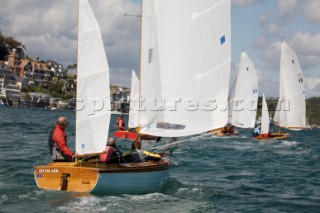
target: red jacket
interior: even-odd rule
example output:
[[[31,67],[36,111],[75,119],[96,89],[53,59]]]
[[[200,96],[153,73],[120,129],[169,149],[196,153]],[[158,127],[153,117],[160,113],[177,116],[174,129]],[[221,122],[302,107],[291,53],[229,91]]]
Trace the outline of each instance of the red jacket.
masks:
[[[124,130],[125,128],[125,124],[123,118],[118,118],[117,120],[117,124],[118,130]]]
[[[52,139],[53,139],[60,150],[63,154],[67,156],[72,157],[73,153],[68,147],[67,144],[65,131],[64,127],[61,126],[57,124],[54,126],[56,127],[53,133]]]

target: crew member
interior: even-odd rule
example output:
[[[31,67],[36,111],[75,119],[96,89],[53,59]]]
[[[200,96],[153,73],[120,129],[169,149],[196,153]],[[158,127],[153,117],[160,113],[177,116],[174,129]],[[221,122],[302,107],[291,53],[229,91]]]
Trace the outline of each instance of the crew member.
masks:
[[[153,153],[142,150],[141,149],[141,145],[140,141],[133,141],[132,144],[131,150],[128,151],[124,153],[124,156],[127,162],[133,163],[134,162],[145,162],[151,160],[157,161],[161,160],[161,156],[158,154]]]
[[[123,118],[123,113],[122,113],[117,120],[117,124],[118,130],[125,130],[125,122]]]
[[[69,148],[67,145],[67,137],[65,131],[65,129],[68,123],[67,118],[64,116],[60,116],[62,117],[59,117],[55,126],[54,129],[50,132],[48,140],[50,153],[53,161],[66,161],[70,162],[74,160],[74,154]]]
[[[124,162],[122,158],[123,158],[121,151],[117,149],[116,142],[114,139],[115,138],[108,138],[106,148],[104,153],[100,155],[100,162],[103,163],[113,164],[114,163],[120,163]]]
[[[256,126],[258,127],[254,128],[253,137],[259,136],[260,134],[260,126]]]

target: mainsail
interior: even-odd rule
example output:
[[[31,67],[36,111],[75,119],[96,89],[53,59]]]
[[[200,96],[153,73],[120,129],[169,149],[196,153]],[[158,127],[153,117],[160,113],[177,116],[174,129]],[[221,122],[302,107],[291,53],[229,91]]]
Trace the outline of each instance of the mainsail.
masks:
[[[243,128],[253,128],[255,124],[257,108],[258,96],[258,83],[257,76],[254,64],[246,53],[242,52],[241,54],[240,63],[237,76],[236,83],[233,89],[232,95],[229,99],[229,103],[231,103],[230,110],[229,110],[231,118],[231,124],[238,127]]]
[[[79,0],[79,18],[78,41],[78,52],[77,59],[78,63],[77,70],[77,101],[76,124],[76,153],[80,155],[103,152],[105,148],[106,142],[108,135],[111,111],[110,102],[109,69],[99,26],[95,17],[87,0]]]
[[[283,40],[281,50],[280,74],[279,87],[279,99],[274,117],[274,121],[281,127],[298,130],[304,128],[308,128],[306,124],[306,111],[305,94],[305,90],[303,80],[303,76],[301,68],[297,57],[295,53]]]
[[[228,90],[231,56],[231,21],[230,0],[187,0],[156,0],[152,1],[143,1],[142,12],[142,31],[140,85],[141,91],[139,121],[140,133],[157,136],[172,137],[184,136],[196,134],[222,127],[227,123],[228,112],[227,108],[228,100]]]
[[[130,128],[134,128],[138,127],[139,105],[139,79],[133,69],[132,71],[131,85],[130,104],[129,119],[128,123],[128,127]]]
[[[261,125],[261,134],[268,134],[269,132],[270,119],[269,116],[268,108],[265,97],[265,95],[263,92],[262,108]]]

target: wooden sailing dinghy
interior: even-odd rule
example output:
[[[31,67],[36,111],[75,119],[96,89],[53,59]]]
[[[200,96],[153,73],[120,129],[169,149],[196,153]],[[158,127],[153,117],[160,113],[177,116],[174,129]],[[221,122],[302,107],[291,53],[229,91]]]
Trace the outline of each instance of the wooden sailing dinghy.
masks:
[[[279,98],[275,114],[274,119],[275,124],[281,128],[285,128],[291,130],[301,130],[310,128],[307,124],[306,115],[305,89],[303,79],[303,75],[296,53],[287,45],[285,41],[282,41],[281,48],[280,70],[279,89]]]
[[[147,161],[149,162],[116,164],[89,163],[82,160],[82,156],[93,156],[103,152],[105,148],[108,135],[111,111],[110,107],[109,74],[109,68],[103,45],[99,26],[87,0],[79,0],[79,19],[78,44],[77,96],[76,127],[76,151],[77,157],[76,162],[53,162],[46,165],[39,166],[35,166],[34,171],[34,176],[37,186],[42,189],[51,190],[61,190],[79,192],[85,192],[109,194],[140,194],[158,191],[165,184],[169,177],[170,167],[171,163],[167,160],[163,159],[157,162]]]
[[[266,140],[275,139],[279,140],[284,139],[289,137],[289,135],[288,133],[278,132],[275,133],[269,132],[270,121],[268,109],[265,97],[265,95],[263,92],[262,108],[261,125],[261,134],[258,136],[253,137],[258,140]]]
[[[150,0],[142,1],[141,64],[139,92],[140,99],[145,98],[147,105],[139,108],[138,123],[139,134],[157,137],[173,137],[188,136],[202,133],[212,129],[223,127],[227,120],[227,111],[223,110],[227,105],[229,76],[231,60],[231,0]],[[80,23],[79,38],[78,65],[78,101],[84,99],[83,105],[87,106],[86,97],[95,100],[92,108],[84,108],[77,113],[76,149],[77,155],[93,155],[101,152],[105,149],[110,118],[109,93],[109,85],[107,61],[103,49],[97,51],[96,48],[103,48],[100,32],[87,0],[80,0],[80,21],[85,20],[85,25],[94,22],[95,26],[83,26]],[[50,163],[44,166],[35,166],[35,177],[38,187],[45,189],[76,191],[111,194],[119,193],[136,194],[148,193],[158,191],[168,180],[171,163],[164,158],[160,162],[151,162],[119,164],[112,165],[79,161],[72,163]],[[154,100],[162,100],[168,98],[165,107],[157,105],[148,105]],[[102,62],[95,61],[85,65],[86,59],[94,59],[96,55]],[[104,105],[100,104],[99,100],[103,100]],[[89,12],[85,17],[83,12]],[[97,32],[96,37],[90,37]],[[96,83],[95,77],[99,78]]]
[[[273,120],[276,125],[279,126],[279,132],[272,132],[269,134],[271,138],[276,139],[284,139],[289,137],[289,133],[285,133],[281,131],[281,128],[292,130],[301,130],[311,128],[307,125],[306,118],[306,111],[305,94],[305,90],[303,80],[303,75],[296,53],[287,45],[285,41],[282,41],[281,48],[280,70],[279,87],[279,98]]]
[[[228,116],[229,114],[228,124],[223,128],[212,130],[210,132],[211,134],[215,134],[219,136],[224,136],[237,135],[240,131],[234,127],[246,129],[244,128],[253,128],[255,124],[256,114],[257,110],[258,96],[258,83],[256,71],[254,64],[248,55],[243,51],[242,52],[240,58],[240,62],[236,79],[235,84],[232,89],[229,97],[228,108]]]

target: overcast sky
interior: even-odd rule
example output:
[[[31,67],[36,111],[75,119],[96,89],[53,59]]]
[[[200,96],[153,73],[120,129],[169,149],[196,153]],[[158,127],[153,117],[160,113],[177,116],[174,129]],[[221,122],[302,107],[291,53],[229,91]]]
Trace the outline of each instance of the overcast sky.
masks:
[[[231,80],[234,81],[242,48],[255,63],[259,78],[259,95],[265,92],[267,97],[278,95],[280,44],[283,37],[289,46],[296,51],[304,74],[307,97],[320,96],[320,0],[231,0],[232,4],[232,61]],[[76,63],[77,0],[0,0],[0,29],[2,34],[14,37],[26,45],[28,56],[35,59],[38,55],[42,60],[50,60],[55,59],[65,66]],[[111,83],[122,86],[130,86],[131,70],[135,69],[138,74],[139,68],[140,40],[140,19],[136,17],[124,16],[125,13],[133,15],[140,15],[140,0],[89,0],[100,25],[110,68]]]

